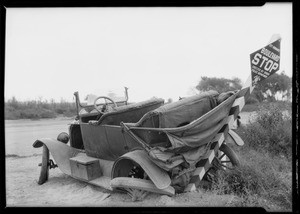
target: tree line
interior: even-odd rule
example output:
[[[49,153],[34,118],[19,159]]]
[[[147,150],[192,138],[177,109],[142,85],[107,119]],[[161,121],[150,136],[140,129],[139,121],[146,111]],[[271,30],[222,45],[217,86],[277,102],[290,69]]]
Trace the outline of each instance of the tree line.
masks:
[[[292,96],[291,92],[292,86],[292,79],[283,72],[280,74],[275,73],[271,76],[258,84],[254,89],[250,97],[247,101],[247,104],[252,103],[256,103],[266,101],[272,102],[280,99],[284,100],[290,100],[291,96]],[[200,81],[196,87],[199,92],[203,91],[214,90],[218,91],[219,93],[238,90],[242,88],[242,83],[239,78],[235,78],[229,79],[223,78],[209,77],[203,76]]]
[[[49,103],[47,100],[43,101],[40,97],[39,100],[23,101],[25,102],[19,101],[14,97],[5,102],[5,119],[29,119],[50,118],[54,118],[58,116],[72,117],[76,115],[76,106],[75,102],[67,102],[63,99],[59,102],[55,102],[52,98]],[[265,101],[276,101],[278,98],[277,93],[280,93],[282,98],[289,100],[291,97],[292,79],[286,75],[283,71],[280,75],[276,73],[271,76],[260,83],[255,87],[250,97],[245,104],[250,104],[257,103]],[[215,90],[219,92],[219,93],[238,90],[242,88],[242,81],[238,78],[233,78],[231,79],[202,76],[200,81],[195,87],[199,92],[211,90]],[[167,103],[172,101],[173,100],[168,100]]]
[[[52,98],[49,103],[47,100],[43,101],[41,99],[37,100],[25,101],[18,101],[14,96],[5,103],[5,119],[9,120],[20,119],[30,119],[51,118],[55,118],[59,116],[71,117],[76,115],[76,104],[73,102],[67,102],[63,99],[59,102],[55,102]]]

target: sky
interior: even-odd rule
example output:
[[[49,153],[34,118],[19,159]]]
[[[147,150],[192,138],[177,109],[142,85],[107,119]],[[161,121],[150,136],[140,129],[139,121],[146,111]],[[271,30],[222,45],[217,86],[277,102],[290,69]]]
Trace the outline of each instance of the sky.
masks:
[[[197,92],[195,88],[203,76],[211,77],[228,78],[239,77],[244,83],[250,74],[250,54],[267,45],[273,34],[281,34],[281,62],[279,74],[283,69],[286,75],[292,77],[292,3],[268,3],[261,7],[169,7],[79,8],[7,8],[6,19],[5,80],[4,93],[6,101],[14,96],[20,101],[37,100],[74,101],[73,93],[78,90],[81,101],[89,93],[99,96],[106,96],[110,91],[119,96],[123,96],[125,86],[129,88],[129,102],[137,102],[147,100],[154,96],[166,100],[170,98],[175,102],[180,97],[193,95]]]

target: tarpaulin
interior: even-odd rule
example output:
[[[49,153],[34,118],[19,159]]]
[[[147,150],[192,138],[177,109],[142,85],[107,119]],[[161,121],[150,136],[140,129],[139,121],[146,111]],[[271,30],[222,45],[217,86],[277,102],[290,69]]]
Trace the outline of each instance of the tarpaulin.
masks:
[[[229,113],[237,94],[233,92],[219,94],[211,90],[210,92],[181,100],[171,104],[167,104],[147,113],[140,121],[134,124],[126,124],[134,134],[138,135],[150,148],[149,155],[154,162],[162,168],[169,170],[175,166],[185,161],[190,164],[194,164],[205,155],[212,140],[227,122]],[[186,124],[181,123],[186,122]]]
[[[178,101],[169,106],[168,105],[162,106],[148,113],[147,117],[143,117],[137,124],[128,124],[133,132],[140,136],[147,143],[157,140],[158,142],[167,139],[171,144],[166,151],[180,153],[185,152],[193,148],[208,144],[227,121],[229,113],[236,96],[236,94],[231,95],[230,97],[220,104],[217,103],[218,97],[216,92],[211,91],[201,96],[197,95],[190,98],[185,98],[185,101],[180,102]],[[152,121],[154,117],[158,120],[159,127],[151,127],[152,122],[146,122],[148,121]],[[188,123],[178,127],[178,124],[180,124],[185,121]],[[167,136],[166,138],[161,137],[163,134]]]

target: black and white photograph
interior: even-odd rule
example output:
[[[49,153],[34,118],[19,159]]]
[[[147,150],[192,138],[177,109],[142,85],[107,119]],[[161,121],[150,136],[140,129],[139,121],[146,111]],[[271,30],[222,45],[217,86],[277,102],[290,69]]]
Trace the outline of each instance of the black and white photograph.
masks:
[[[261,208],[269,212],[289,212],[293,211],[293,149],[294,141],[292,133],[293,117],[292,105],[294,97],[293,84],[293,2],[267,2],[257,6],[214,6],[92,7],[5,7],[4,125],[5,155],[5,207],[194,207],[252,207]]]

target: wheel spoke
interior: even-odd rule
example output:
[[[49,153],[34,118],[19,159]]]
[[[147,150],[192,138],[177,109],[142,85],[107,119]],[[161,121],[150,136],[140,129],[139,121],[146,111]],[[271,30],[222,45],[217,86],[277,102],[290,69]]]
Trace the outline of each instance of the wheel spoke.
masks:
[[[231,163],[230,159],[229,161],[221,161],[221,163]]]
[[[220,163],[221,166],[228,169],[233,169],[233,167],[230,167],[224,164]]]
[[[218,158],[221,159],[225,156],[225,153],[224,153]]]
[[[212,163],[212,168],[210,169],[221,170],[221,171],[234,170],[235,168],[235,167],[239,166],[239,162],[237,157],[235,153],[225,144],[223,144],[220,148],[220,152],[223,152],[218,156],[217,154]],[[209,181],[212,181],[214,177],[218,176],[217,175],[217,174],[212,175],[210,170],[204,175],[206,175],[205,179]]]

